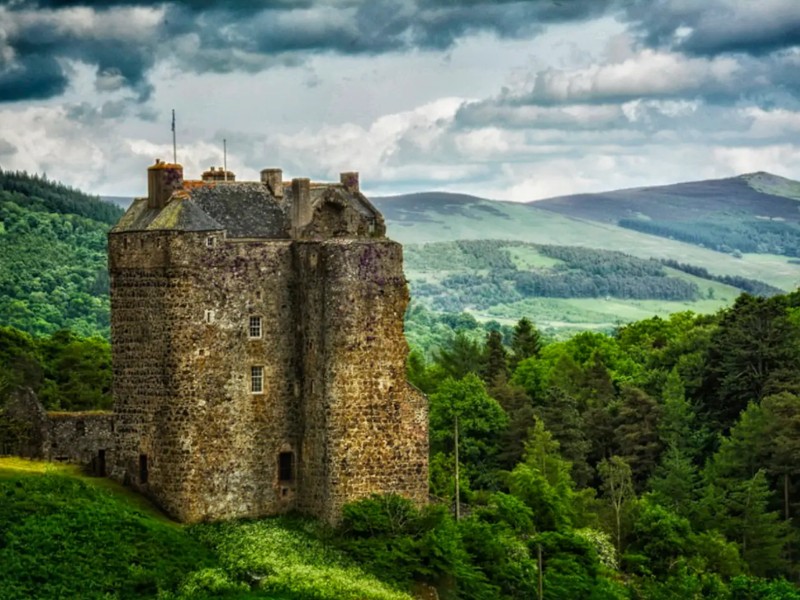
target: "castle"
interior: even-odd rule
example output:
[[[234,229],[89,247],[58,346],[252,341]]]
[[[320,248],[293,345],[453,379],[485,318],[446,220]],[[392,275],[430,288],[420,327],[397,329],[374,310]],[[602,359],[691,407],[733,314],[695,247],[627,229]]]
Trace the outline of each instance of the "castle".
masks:
[[[420,504],[427,500],[427,402],[423,395],[405,381],[407,345],[402,331],[408,296],[400,245],[386,238],[383,218],[360,191],[358,173],[342,173],[338,184],[318,184],[302,178],[284,182],[280,169],[265,169],[257,182],[237,182],[231,172],[212,168],[198,181],[184,181],[182,165],[158,161],[148,169],[148,197],[137,199],[109,234],[114,413],[76,420],[64,417],[51,428],[50,438],[84,436],[86,443],[66,440],[80,460],[146,494],[177,520],[187,522],[267,515],[296,510],[335,522],[344,503],[376,493],[399,493]]]

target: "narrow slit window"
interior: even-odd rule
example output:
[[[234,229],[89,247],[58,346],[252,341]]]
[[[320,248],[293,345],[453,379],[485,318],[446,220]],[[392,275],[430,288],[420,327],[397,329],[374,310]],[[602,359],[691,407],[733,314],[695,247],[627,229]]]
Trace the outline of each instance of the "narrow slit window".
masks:
[[[251,369],[251,382],[250,380],[251,393],[256,394],[263,393],[263,366],[252,366]]]
[[[249,338],[253,339],[262,337],[262,320],[260,316],[250,316],[249,321]]]
[[[143,485],[148,483],[149,474],[148,469],[148,458],[146,454],[141,454],[139,458],[139,483]]]
[[[283,452],[279,454],[279,481],[282,483],[290,483],[294,481],[294,454],[291,452]]]
[[[214,320],[215,314],[213,310],[206,310],[205,313],[205,322],[210,324],[214,322]]]

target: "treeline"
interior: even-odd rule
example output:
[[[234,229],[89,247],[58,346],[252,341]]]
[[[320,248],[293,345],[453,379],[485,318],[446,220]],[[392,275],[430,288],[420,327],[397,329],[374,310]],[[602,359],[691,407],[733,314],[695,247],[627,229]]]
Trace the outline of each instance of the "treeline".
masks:
[[[757,220],[746,222],[727,223],[723,222],[665,221],[633,219],[619,219],[618,226],[658,236],[679,240],[719,251],[733,254],[740,253],[768,253],[796,257],[800,256],[800,227],[796,224],[783,221]]]
[[[457,333],[428,361],[416,350],[409,358],[409,379],[430,396],[431,493],[453,508],[456,495],[455,442],[458,435],[460,520],[448,531],[469,567],[453,565],[460,598],[536,598],[538,553],[542,553],[544,598],[800,598],[792,582],[800,573],[799,521],[793,516],[800,503],[800,329],[800,293],[767,298],[742,295],[731,308],[709,317],[680,312],[668,319],[654,318],[619,328],[614,335],[582,333],[567,341],[546,343],[527,319],[519,322],[508,337],[496,329],[477,340],[473,330]],[[424,571],[424,563],[396,549],[414,548],[413,556],[424,555],[434,533],[423,539],[399,526],[393,533],[381,531],[378,541],[359,538],[359,554],[366,562],[391,548],[401,572]],[[376,518],[382,509],[373,505],[364,518]]]
[[[110,344],[100,337],[82,338],[67,330],[62,330],[45,337],[35,337],[11,327],[0,326],[0,417],[2,417],[2,407],[10,392],[20,388],[31,388],[47,410],[77,411],[82,410],[111,409],[111,365]]]
[[[47,179],[46,175],[30,174],[24,171],[4,171],[0,168],[0,192],[6,192],[1,195],[5,200],[14,202],[32,211],[78,215],[113,226],[123,213],[122,209],[112,204],[102,201],[96,196],[92,196],[57,182]]]
[[[761,281],[747,278],[741,276],[721,275],[717,275],[711,274],[708,270],[703,267],[679,262],[672,259],[661,259],[660,262],[665,266],[708,280],[715,281],[735,287],[754,295],[768,297],[785,293],[780,289]]]

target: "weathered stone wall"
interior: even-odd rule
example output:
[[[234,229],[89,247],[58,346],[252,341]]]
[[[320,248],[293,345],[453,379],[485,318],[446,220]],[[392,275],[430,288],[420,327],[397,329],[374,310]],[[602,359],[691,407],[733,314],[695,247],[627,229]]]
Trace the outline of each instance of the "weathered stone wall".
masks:
[[[31,388],[14,390],[4,404],[0,406],[0,454],[21,456],[28,458],[43,458],[45,454],[45,445],[47,433],[47,414]]]
[[[399,493],[423,504],[427,498],[428,468],[427,400],[406,382],[405,363],[408,351],[403,332],[403,317],[408,301],[408,292],[402,268],[402,247],[390,241],[329,240],[321,243],[298,244],[302,290],[307,289],[300,326],[308,336],[303,364],[306,383],[303,408],[304,428],[303,456],[306,469],[301,496],[301,508],[333,522],[344,503],[376,493]]]
[[[77,412],[73,413],[57,412],[47,412],[47,426],[44,447],[44,456],[45,460],[70,462],[80,464],[95,474],[104,476],[108,474],[115,459],[115,427],[113,414],[109,412]]]
[[[183,521],[263,516],[296,508],[335,522],[343,503],[375,493],[400,493],[422,504],[427,497],[427,406],[425,398],[405,382],[405,363],[408,349],[403,334],[403,317],[408,300],[400,245],[387,240],[227,240],[223,232],[114,233],[109,237],[116,442],[112,475],[150,496],[170,514]],[[251,367],[263,368],[263,391],[251,393]],[[248,328],[251,316],[261,318],[261,336],[252,340]],[[280,454],[290,456],[290,475],[281,480]]]
[[[13,393],[0,413],[0,434],[10,434],[0,438],[3,443],[0,453],[22,456],[27,458],[76,463],[99,475],[106,475],[114,460],[115,444],[115,432],[113,414],[109,412],[46,412],[32,390],[24,389]]]
[[[115,406],[122,436],[128,439],[122,451],[125,472],[136,487],[152,496],[168,512],[183,521],[263,515],[288,510],[293,506],[295,482],[278,482],[278,454],[296,449],[298,437],[295,392],[296,377],[290,241],[226,241],[222,235],[184,233],[169,237],[163,262],[141,270],[147,250],[129,242],[126,255],[114,258],[112,270],[112,344],[121,346],[119,354],[114,348]],[[263,366],[263,393],[250,392],[250,367]],[[261,316],[262,337],[250,340],[248,329],[250,316]],[[147,484],[142,484],[137,475],[141,456],[147,456]],[[137,331],[136,322],[144,318],[148,325]],[[117,314],[125,315],[131,323],[118,322]]]

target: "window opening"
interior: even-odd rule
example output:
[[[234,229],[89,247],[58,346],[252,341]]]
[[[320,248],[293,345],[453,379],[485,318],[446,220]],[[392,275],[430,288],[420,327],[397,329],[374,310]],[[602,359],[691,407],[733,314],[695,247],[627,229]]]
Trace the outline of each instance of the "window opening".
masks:
[[[251,366],[251,393],[263,393],[263,366]]]
[[[261,338],[262,334],[262,320],[260,316],[251,316],[249,319],[249,338]]]
[[[213,237],[207,237],[206,242],[207,247],[212,248],[215,246],[215,238]]]
[[[209,323],[213,323],[215,315],[214,311],[212,310],[206,310],[205,313],[205,322],[211,324]]]
[[[283,452],[279,454],[279,481],[283,483],[290,483],[294,481],[294,454],[291,452]]]
[[[149,476],[148,467],[148,458],[146,454],[140,454],[139,459],[139,484],[147,484]]]
[[[77,420],[75,424],[76,432],[77,434],[82,436],[86,434],[86,429],[85,422],[82,420]]]

